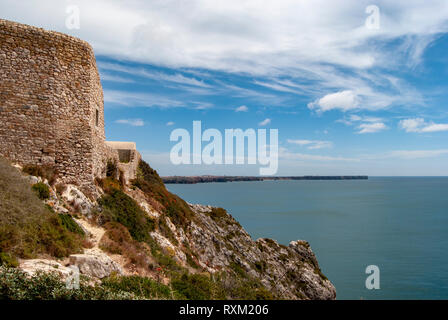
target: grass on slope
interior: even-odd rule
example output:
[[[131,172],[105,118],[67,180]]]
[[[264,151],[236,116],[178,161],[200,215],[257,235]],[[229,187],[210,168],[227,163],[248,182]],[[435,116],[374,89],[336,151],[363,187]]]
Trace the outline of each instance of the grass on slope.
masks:
[[[187,203],[179,197],[169,192],[166,188],[162,180],[156,171],[149,166],[145,161],[141,160],[139,164],[137,177],[132,184],[143,191],[148,197],[156,200],[162,207],[161,209],[167,214],[176,225],[183,226],[188,225],[192,218],[193,214]]]
[[[81,246],[81,237],[67,230],[62,223],[59,216],[47,208],[32,189],[28,182],[24,179],[19,171],[11,166],[6,160],[0,157],[0,264],[5,263],[11,265],[16,265],[16,258],[33,258],[39,255],[48,255],[56,257],[63,257],[80,250]]]

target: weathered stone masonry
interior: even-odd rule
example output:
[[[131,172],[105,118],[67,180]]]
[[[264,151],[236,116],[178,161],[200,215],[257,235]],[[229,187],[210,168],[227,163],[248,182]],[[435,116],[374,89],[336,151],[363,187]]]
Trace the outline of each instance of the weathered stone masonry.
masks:
[[[94,54],[90,45],[85,41],[63,34],[0,19],[0,154],[18,164],[52,165],[58,170],[63,182],[86,186],[92,185],[95,177],[104,176],[107,158],[118,159],[118,152],[105,145],[104,115],[103,94]],[[127,175],[132,178],[134,171]]]

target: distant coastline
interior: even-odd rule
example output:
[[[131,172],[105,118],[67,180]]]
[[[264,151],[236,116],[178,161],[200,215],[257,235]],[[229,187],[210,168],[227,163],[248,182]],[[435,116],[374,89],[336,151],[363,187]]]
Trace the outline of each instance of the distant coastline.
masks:
[[[201,183],[224,182],[253,181],[286,180],[367,180],[368,176],[363,175],[355,176],[274,176],[270,177],[248,176],[216,176],[206,175],[204,176],[173,176],[161,177],[165,184],[194,184]]]

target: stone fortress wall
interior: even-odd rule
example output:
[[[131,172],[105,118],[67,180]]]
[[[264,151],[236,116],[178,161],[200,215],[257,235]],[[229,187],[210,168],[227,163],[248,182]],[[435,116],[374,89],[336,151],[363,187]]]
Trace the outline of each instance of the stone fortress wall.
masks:
[[[15,163],[23,165],[50,165],[56,168],[63,182],[76,184],[80,186],[91,186],[95,177],[104,177],[107,160],[111,158],[119,162],[118,151],[105,144],[103,92],[93,50],[87,42],[67,35],[0,19],[0,154]],[[131,171],[125,173],[129,179],[134,177],[135,171]]]

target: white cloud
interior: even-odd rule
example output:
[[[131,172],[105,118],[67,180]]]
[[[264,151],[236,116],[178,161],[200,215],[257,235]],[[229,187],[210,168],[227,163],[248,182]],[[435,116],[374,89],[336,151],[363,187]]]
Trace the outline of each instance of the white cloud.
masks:
[[[308,150],[309,149],[312,150],[314,149],[331,148],[333,144],[329,141],[308,140],[296,140],[288,139],[287,142],[293,144],[295,144],[301,146],[306,146]]]
[[[173,126],[175,123],[172,121],[170,121],[166,123],[166,126]]]
[[[100,76],[101,80],[104,81],[116,82],[123,83],[133,83],[134,81],[134,80],[127,78],[119,76],[113,75],[103,72],[102,72]]]
[[[257,125],[261,126],[265,126],[271,123],[271,119],[268,118],[262,121]]]
[[[399,123],[399,127],[407,132],[418,132],[425,124],[425,123],[424,119],[420,118],[416,118],[414,119],[409,119],[401,120]]]
[[[212,108],[214,105],[212,103],[204,102],[194,102],[196,105],[194,109],[197,110],[206,110]]]
[[[101,70],[106,70],[125,73],[135,76],[138,76],[154,80],[171,82],[179,84],[194,86],[205,88],[211,88],[211,85],[204,83],[204,81],[193,78],[187,77],[179,73],[171,74],[166,74],[168,73],[150,71],[140,67],[130,67],[115,63],[101,62],[97,64]]]
[[[313,155],[300,153],[296,153],[288,151],[286,148],[280,148],[279,151],[279,155],[280,159],[290,160],[297,161],[312,161],[335,162],[359,162],[360,160],[361,159],[354,158],[350,158],[338,156]]]
[[[351,115],[350,117],[350,121],[362,121],[362,118],[360,116],[356,115]]]
[[[349,90],[337,92],[336,93],[328,94],[312,103],[309,103],[308,106],[309,109],[314,110],[320,113],[332,110],[337,109],[344,111],[352,110],[358,108],[359,104],[359,100],[357,96],[353,91]]]
[[[248,112],[248,110],[249,110],[247,106],[243,105],[238,107],[235,109],[235,112]]]
[[[381,0],[375,2],[381,9],[381,26],[379,30],[370,30],[363,27],[366,16],[365,9],[371,2],[362,0],[339,0],[329,2],[325,0],[305,1],[288,0],[280,1],[238,0],[219,3],[202,0],[192,0],[187,2],[169,1],[134,1],[127,3],[118,0],[76,1],[80,8],[81,16],[81,30],[69,30],[65,28],[65,2],[54,0],[45,1],[33,0],[22,2],[11,0],[3,0],[0,5],[2,17],[73,34],[91,42],[98,53],[159,65],[182,67],[195,67],[253,73],[287,72],[302,67],[328,63],[353,68],[367,68],[377,65],[386,65],[399,59],[398,49],[385,52],[383,47],[372,44],[373,40],[412,39],[402,47],[405,56],[412,61],[418,61],[434,36],[447,30],[446,20],[448,5],[445,0],[399,0],[395,1]]]
[[[357,132],[360,134],[369,133],[375,133],[387,129],[387,127],[384,123],[380,122],[376,122],[374,123],[364,123],[358,126],[358,129],[361,129]]]
[[[379,0],[374,3],[381,8],[381,25],[379,30],[369,30],[363,25],[367,16],[365,9],[372,2],[367,0],[326,0],[304,1],[229,0],[219,3],[206,0],[177,1],[163,0],[122,2],[118,0],[75,0],[81,11],[81,29],[69,31],[65,26],[67,2],[54,0],[31,0],[27,1],[1,0],[0,8],[4,18],[74,35],[91,43],[97,55],[185,70],[196,70],[197,76],[188,77],[183,73],[152,72],[147,70],[135,70],[137,75],[186,87],[201,94],[212,94],[211,84],[199,79],[210,70],[265,77],[255,83],[276,91],[310,95],[311,107],[320,112],[336,109],[344,111],[358,109],[378,110],[396,105],[417,106],[425,102],[420,93],[400,79],[392,78],[390,74],[404,67],[415,67],[420,63],[427,47],[431,45],[439,35],[448,31],[448,2],[444,0]],[[270,102],[258,93],[239,90],[237,94]]]
[[[356,126],[358,134],[373,133],[381,131],[387,129],[383,119],[378,117],[354,115],[353,114],[348,117],[344,117],[343,119],[335,120],[348,126]]]
[[[130,92],[129,91],[109,90],[104,90],[104,99],[105,103],[109,103],[114,104],[131,107],[158,107],[165,108],[180,107],[185,106],[183,102],[178,101],[168,98],[161,96],[150,94]]]
[[[422,118],[411,118],[413,119],[409,119],[401,120],[399,123],[399,127],[407,132],[427,133],[434,132],[444,131],[448,131],[448,124],[439,124],[432,122],[428,123]]]
[[[382,122],[383,120],[382,118],[376,117],[371,117],[363,116],[352,114],[351,116],[345,117],[341,119],[336,120],[336,122],[342,123],[348,126],[350,126],[355,125],[355,124],[360,122],[367,123],[378,122]]]
[[[137,127],[144,126],[145,123],[144,122],[142,119],[119,119],[121,120],[117,120],[114,122],[121,124],[125,124]]]
[[[448,154],[448,149],[439,149],[435,150],[397,150],[389,152],[382,154],[366,156],[362,158],[374,160],[394,158],[407,160],[414,159],[432,158],[437,157]]]
[[[259,81],[254,81],[254,83],[260,86],[266,87],[273,90],[283,92],[291,93],[300,94],[301,92],[295,89],[291,88],[287,86],[281,85],[277,83],[270,83]]]

